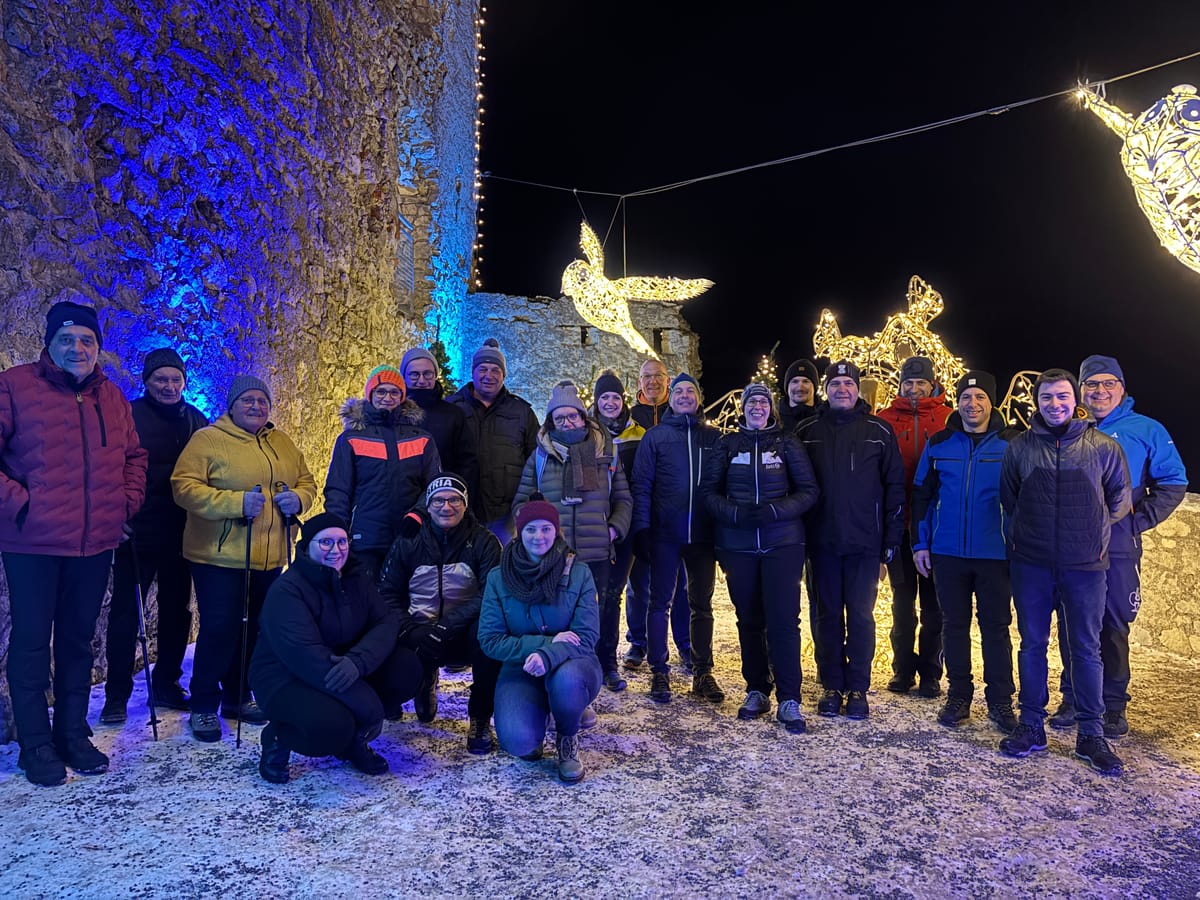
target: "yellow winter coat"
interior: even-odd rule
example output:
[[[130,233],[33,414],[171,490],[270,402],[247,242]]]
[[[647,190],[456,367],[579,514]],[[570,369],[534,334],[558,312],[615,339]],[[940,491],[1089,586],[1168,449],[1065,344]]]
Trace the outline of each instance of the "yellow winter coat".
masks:
[[[188,513],[183,538],[183,556],[191,562],[242,569],[246,560],[246,527],[243,515],[243,495],[259,484],[269,499],[252,525],[251,566],[258,571],[282,567],[286,563],[287,539],[282,514],[271,498],[286,485],[301,498],[301,515],[311,507],[316,496],[316,484],[302,456],[292,441],[269,422],[256,436],[234,424],[227,411],[212,425],[195,432],[179,457],[170,480],[175,502]]]

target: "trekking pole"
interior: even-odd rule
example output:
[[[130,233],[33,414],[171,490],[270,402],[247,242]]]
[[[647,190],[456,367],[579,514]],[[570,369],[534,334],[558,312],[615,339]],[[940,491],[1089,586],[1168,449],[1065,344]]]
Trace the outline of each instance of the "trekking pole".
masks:
[[[286,513],[283,518],[285,528],[286,550],[287,565],[290,567],[293,560],[293,543],[292,528],[296,520],[295,516]],[[276,494],[286,492],[290,489],[285,482],[280,481],[275,484]]]
[[[150,662],[148,656],[148,649],[145,610],[140,575],[140,567],[135,543],[136,535],[131,535],[129,541],[129,547],[131,554],[138,618],[138,637],[142,652],[147,693],[147,702],[150,718],[150,723],[155,743],[159,738],[157,725],[159,721],[156,712],[150,673]]]
[[[250,600],[252,534],[253,517],[246,516],[245,520],[246,534],[246,550],[245,561],[241,655],[239,685],[238,712],[238,721],[236,733],[235,747],[240,749],[240,740],[242,724],[242,716],[246,690],[246,663],[248,636],[248,623]],[[262,484],[257,484],[253,492],[262,493]]]

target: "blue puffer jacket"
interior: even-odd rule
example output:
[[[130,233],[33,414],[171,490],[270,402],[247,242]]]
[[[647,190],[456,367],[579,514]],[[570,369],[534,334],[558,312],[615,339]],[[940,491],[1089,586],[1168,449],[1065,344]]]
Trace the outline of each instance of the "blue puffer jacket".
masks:
[[[806,541],[802,515],[816,502],[819,493],[811,464],[803,447],[793,434],[785,432],[773,418],[766,429],[749,430],[741,419],[738,432],[723,435],[705,462],[702,486],[706,507],[715,520],[716,547],[729,552],[765,553],[785,546],[792,552]],[[765,520],[762,525],[746,524],[747,515],[752,515],[757,506]]]
[[[1089,570],[1107,570],[1111,526],[1130,511],[1130,488],[1124,454],[1116,441],[1100,432],[1091,419],[1081,417],[1071,420],[1062,438],[1050,432],[1039,412],[1033,416],[1031,429],[1015,437],[1008,445],[1002,462],[1001,495],[1010,559],[1047,567]]]
[[[712,521],[705,508],[699,488],[706,456],[711,455],[721,433],[695,415],[669,412],[659,424],[649,429],[641,441],[635,457],[632,486],[634,502],[632,534],[651,528],[654,540],[677,544],[710,543],[713,539]]]
[[[1002,417],[993,410],[986,434],[978,443],[963,430],[960,414],[956,411],[949,416],[946,428],[930,438],[917,466],[912,489],[912,520],[917,526],[913,538],[913,550],[926,550],[936,554],[961,558],[1002,560],[1007,558],[999,493],[1001,466],[1007,445],[1020,431],[1006,427]]]
[[[1132,489],[1133,515],[1123,518],[1113,526],[1109,550],[1111,556],[1136,557],[1141,555],[1141,533],[1154,527],[1169,516],[1182,501],[1187,489],[1187,477],[1184,465],[1168,432],[1158,421],[1133,411],[1134,399],[1127,395],[1118,406],[1098,424],[1099,430],[1115,439],[1122,447],[1128,464]]]

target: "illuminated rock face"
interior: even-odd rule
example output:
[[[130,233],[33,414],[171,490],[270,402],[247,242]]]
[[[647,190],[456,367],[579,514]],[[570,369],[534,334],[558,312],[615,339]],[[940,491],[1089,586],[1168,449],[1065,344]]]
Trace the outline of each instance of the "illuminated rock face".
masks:
[[[463,305],[476,220],[477,3],[472,0],[319,0],[313,3],[175,3],[117,0],[101,4],[21,0],[4,6],[0,98],[0,325],[0,368],[35,359],[41,347],[45,310],[61,288],[76,287],[102,310],[106,370],[132,397],[138,394],[144,352],[167,343],[178,348],[190,366],[188,397],[212,417],[223,411],[226,386],[239,371],[255,373],[270,382],[277,399],[273,420],[294,438],[320,481],[327,467],[341,401],[360,392],[369,369],[398,358],[424,331],[435,303]],[[0,596],[0,631],[7,641],[7,596]]]

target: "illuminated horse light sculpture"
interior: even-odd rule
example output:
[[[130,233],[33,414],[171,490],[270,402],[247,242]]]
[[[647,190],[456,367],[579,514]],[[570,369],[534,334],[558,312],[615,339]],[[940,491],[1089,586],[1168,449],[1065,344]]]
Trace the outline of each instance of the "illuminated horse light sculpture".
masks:
[[[1200,98],[1195,87],[1186,84],[1174,87],[1164,98],[1135,118],[1105,100],[1100,94],[1084,89],[1078,92],[1079,100],[1122,139],[1121,160],[1135,193],[1136,200],[1162,245],[1182,263],[1200,273]]]

